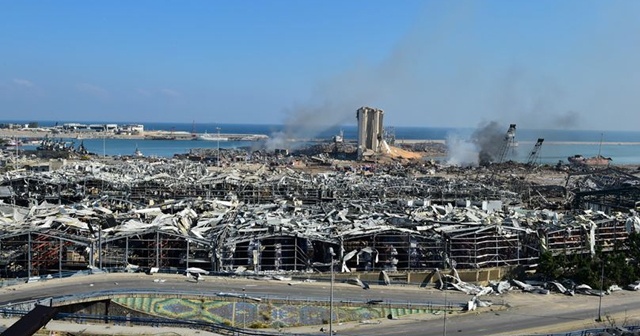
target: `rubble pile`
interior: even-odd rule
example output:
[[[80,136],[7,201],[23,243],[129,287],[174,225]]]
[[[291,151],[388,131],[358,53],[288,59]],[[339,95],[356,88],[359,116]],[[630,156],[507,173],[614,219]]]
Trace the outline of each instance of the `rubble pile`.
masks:
[[[199,162],[173,159],[151,161],[137,160],[121,161],[116,164],[88,161],[74,162],[54,171],[40,172],[13,171],[1,176],[0,185],[9,191],[0,207],[0,241],[3,253],[0,259],[6,276],[14,276],[21,272],[31,274],[83,266],[180,268],[190,265],[218,271],[232,271],[242,268],[254,271],[326,271],[331,267],[331,259],[338,260],[344,272],[384,270],[389,272],[441,268],[479,269],[487,267],[534,264],[542,250],[593,253],[597,245],[605,250],[638,228],[640,220],[633,214],[581,211],[574,213],[523,209],[520,194],[509,189],[509,179],[487,183],[492,178],[483,173],[467,179],[446,174],[437,176],[393,173],[404,168],[396,165],[377,167],[366,165],[314,174],[284,166],[254,165],[214,168]]]

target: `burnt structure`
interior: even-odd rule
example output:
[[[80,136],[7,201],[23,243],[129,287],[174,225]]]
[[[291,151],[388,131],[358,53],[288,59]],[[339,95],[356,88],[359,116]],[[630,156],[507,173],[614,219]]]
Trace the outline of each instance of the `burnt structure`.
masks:
[[[541,252],[591,254],[598,248],[606,251],[640,228],[640,218],[615,211],[632,208],[633,195],[623,195],[638,182],[634,175],[618,170],[583,173],[570,173],[565,187],[557,186],[546,189],[512,177],[488,177],[491,171],[446,171],[440,176],[407,174],[409,168],[393,166],[386,170],[365,166],[314,174],[293,170],[290,166],[212,169],[205,164],[181,160],[129,160],[111,164],[87,161],[69,163],[57,170],[42,172],[10,172],[1,177],[0,186],[11,192],[0,194],[5,203],[0,205],[0,276],[9,277],[57,273],[88,268],[142,269],[157,268],[175,272],[192,266],[215,271],[298,272],[328,271],[333,250],[344,271],[420,271],[451,267],[474,269],[500,266],[535,265]],[[535,209],[531,197],[525,199],[527,187],[530,194],[566,192],[567,205],[581,210],[576,212]],[[593,198],[602,194],[608,190],[610,197]],[[597,202],[602,208],[590,210]]]

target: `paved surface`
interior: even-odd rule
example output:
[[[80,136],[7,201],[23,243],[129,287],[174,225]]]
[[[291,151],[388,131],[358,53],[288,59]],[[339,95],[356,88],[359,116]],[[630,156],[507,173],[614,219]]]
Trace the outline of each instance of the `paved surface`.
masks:
[[[501,297],[489,296],[485,298],[497,302],[503,299],[512,307],[483,308],[476,312],[468,313],[455,313],[448,315],[445,323],[444,316],[424,315],[412,315],[403,317],[395,321],[383,320],[377,325],[357,323],[349,323],[334,327],[342,335],[442,335],[446,334],[451,335],[538,335],[609,326],[613,324],[620,325],[640,324],[640,293],[624,291],[603,297],[601,313],[603,318],[609,317],[611,322],[597,323],[599,298],[594,296],[566,296],[558,294],[541,295],[515,292],[507,294]],[[306,332],[318,333],[319,328],[307,327]],[[298,332],[305,332],[304,328],[290,330]]]
[[[446,323],[443,315],[428,314],[404,316],[397,320],[383,320],[343,323],[334,323],[334,329],[341,335],[443,335],[445,331],[451,335],[509,335],[540,334],[598,327],[606,324],[596,323],[599,297],[578,295],[573,297],[556,294],[543,295],[513,292],[502,296],[489,296],[484,298],[497,304],[490,308],[483,308],[477,312],[467,313],[453,313],[447,316]],[[163,292],[175,292],[197,294],[214,294],[219,292],[236,293],[261,297],[286,297],[309,300],[328,300],[329,283],[305,283],[289,286],[286,282],[208,277],[204,282],[196,283],[187,281],[181,275],[108,274],[48,281],[39,283],[26,284],[0,289],[0,304],[56,296],[86,294],[117,290],[125,293],[138,291]],[[371,300],[389,300],[394,302],[441,303],[445,301],[444,292],[412,286],[372,286],[370,290],[363,290],[355,286],[344,284],[336,284],[334,290],[335,301],[352,300],[364,301]],[[640,324],[640,292],[621,291],[602,298],[602,317],[610,316],[611,320],[607,325]],[[288,328],[284,332],[319,334],[320,325],[310,327]],[[466,302],[468,296],[458,292],[448,291],[446,301],[452,303]],[[159,278],[166,279],[163,283],[152,281]],[[156,332],[164,328],[154,328]]]
[[[186,280],[185,276],[165,274],[148,275],[142,274],[111,273],[107,274],[49,280],[45,282],[39,282],[19,285],[0,289],[0,305],[8,303],[56,296],[94,294],[106,291],[119,291],[126,293],[141,291],[154,292],[181,293],[214,295],[219,292],[241,294],[264,298],[293,298],[314,301],[328,301],[330,287],[328,282],[299,283],[292,286],[287,282],[274,280],[270,281],[239,278],[235,279],[226,277],[210,277],[204,276],[205,280],[198,283]],[[442,293],[432,288],[427,289],[414,286],[373,286],[368,290],[364,290],[357,286],[341,283],[334,283],[334,301],[349,301],[390,300],[394,302],[430,303],[441,304],[445,301]],[[448,297],[448,303],[463,303],[468,300],[468,296],[457,292],[449,292]],[[154,282],[155,279],[163,279],[165,282]]]

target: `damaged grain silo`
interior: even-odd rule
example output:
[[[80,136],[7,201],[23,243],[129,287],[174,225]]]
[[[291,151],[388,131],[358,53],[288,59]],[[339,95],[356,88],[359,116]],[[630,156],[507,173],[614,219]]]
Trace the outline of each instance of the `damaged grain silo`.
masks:
[[[383,121],[384,110],[368,107],[362,107],[357,110],[358,128],[358,140],[357,155],[359,160],[366,156],[370,156],[379,152],[383,139],[384,134]]]

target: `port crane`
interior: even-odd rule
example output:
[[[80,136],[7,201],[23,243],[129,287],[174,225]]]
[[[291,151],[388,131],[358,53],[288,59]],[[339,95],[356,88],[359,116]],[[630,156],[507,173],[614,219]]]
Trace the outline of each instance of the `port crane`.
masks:
[[[539,158],[541,147],[544,141],[544,139],[542,138],[538,138],[537,141],[529,155],[527,162],[527,165],[532,165],[536,163]]]

